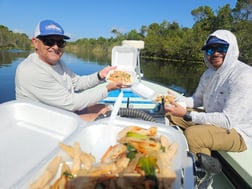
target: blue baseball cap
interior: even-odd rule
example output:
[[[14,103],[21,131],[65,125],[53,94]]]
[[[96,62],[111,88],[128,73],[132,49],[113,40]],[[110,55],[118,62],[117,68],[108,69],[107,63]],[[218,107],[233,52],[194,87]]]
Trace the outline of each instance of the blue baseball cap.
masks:
[[[224,40],[218,38],[214,36],[210,37],[206,43],[202,48],[202,50],[206,50],[207,47],[213,45],[214,44],[229,45],[229,43]]]
[[[59,24],[54,21],[50,20],[42,20],[44,21],[40,21],[35,30],[34,37],[44,36],[55,35],[63,36],[65,40],[66,39],[70,39],[71,38],[65,35],[64,34],[64,30]]]

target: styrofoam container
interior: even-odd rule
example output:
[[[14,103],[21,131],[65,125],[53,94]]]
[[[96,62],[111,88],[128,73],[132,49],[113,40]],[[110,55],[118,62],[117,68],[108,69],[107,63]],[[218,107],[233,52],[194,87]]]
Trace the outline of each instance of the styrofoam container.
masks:
[[[112,66],[117,66],[117,69],[121,70],[130,71],[135,71],[136,66],[137,62],[137,49],[133,47],[125,46],[114,46],[112,50]]]
[[[176,180],[173,185],[173,189],[181,188],[181,172],[182,168],[187,167],[186,163],[187,157],[186,152],[187,146],[186,141],[182,133],[172,127],[168,127],[162,124],[147,122],[148,121],[137,120],[125,118],[117,118],[111,123],[109,117],[89,124],[83,127],[78,129],[78,131],[70,137],[63,141],[63,143],[73,146],[76,141],[80,143],[81,150],[91,154],[95,156],[96,162],[100,162],[101,158],[107,149],[112,145],[117,144],[117,134],[124,128],[128,126],[136,125],[145,128],[149,128],[150,126],[154,126],[158,127],[158,135],[164,135],[168,137],[169,142],[176,142],[179,147],[178,151],[174,159],[173,166],[176,173]],[[41,170],[39,173],[35,174],[33,178],[29,180],[29,184],[35,179],[37,179],[42,172]],[[61,149],[54,155],[62,154]],[[47,162],[49,164],[49,158]]]
[[[0,188],[15,188],[22,189],[26,188],[39,177],[53,157],[64,154],[57,143],[62,142],[71,145],[75,142],[79,142],[83,151],[93,154],[98,162],[108,147],[117,143],[117,135],[119,131],[128,126],[136,125],[141,127],[148,128],[155,125],[158,129],[158,134],[166,135],[170,142],[176,142],[179,148],[173,163],[173,167],[177,175],[176,180],[172,188],[181,188],[181,173],[182,169],[188,169],[192,170],[191,165],[187,164],[188,160],[187,153],[187,143],[182,133],[174,128],[166,126],[162,124],[133,119],[116,117],[112,122],[109,118],[87,123],[83,121],[75,114],[40,104],[21,102],[16,101],[7,103],[0,105],[1,124],[0,129],[0,148],[1,152],[0,161]],[[194,181],[186,181],[191,183]],[[68,157],[63,156],[63,159]]]
[[[131,83],[128,83],[129,86],[137,82],[136,66],[137,62],[137,57],[138,55],[137,50],[135,47],[125,46],[114,46],[112,50],[112,58],[111,65],[117,67],[116,70],[124,71],[131,75]],[[106,78],[106,80],[109,76],[111,74],[115,71],[113,70],[109,72]]]
[[[58,143],[72,134],[80,125],[84,123],[76,114],[41,104],[19,101],[10,101],[0,105],[0,149],[1,153],[0,158],[0,188],[21,188],[21,185],[27,183],[28,178],[32,176],[37,169],[41,169],[44,165],[51,153],[53,153],[58,147]]]
[[[154,95],[155,95],[155,91],[148,87],[142,83],[138,82],[140,83],[135,83],[135,84],[131,86],[132,91],[142,97],[147,99],[151,99],[151,101]]]

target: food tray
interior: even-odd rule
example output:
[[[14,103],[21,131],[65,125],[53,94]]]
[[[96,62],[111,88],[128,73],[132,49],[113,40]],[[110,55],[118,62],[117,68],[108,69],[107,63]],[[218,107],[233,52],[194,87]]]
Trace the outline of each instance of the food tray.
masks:
[[[31,103],[16,101],[0,104],[1,122],[0,147],[1,151],[0,166],[0,188],[12,188],[25,189],[40,176],[52,158],[65,153],[59,148],[59,142],[71,145],[75,142],[79,142],[82,150],[88,153],[92,153],[98,162],[108,147],[116,143],[117,133],[127,126],[137,125],[146,128],[153,126],[158,127],[158,133],[167,136],[170,142],[176,142],[179,148],[173,164],[177,177],[172,189],[181,188],[182,169],[185,169],[185,174],[189,180],[184,180],[185,185],[187,182],[187,188],[191,188],[193,182],[192,177],[192,160],[187,158],[187,145],[184,137],[182,133],[175,129],[161,124],[134,119],[116,117],[116,119],[112,121],[108,118],[89,123],[83,121],[76,115],[66,111],[40,104]]]

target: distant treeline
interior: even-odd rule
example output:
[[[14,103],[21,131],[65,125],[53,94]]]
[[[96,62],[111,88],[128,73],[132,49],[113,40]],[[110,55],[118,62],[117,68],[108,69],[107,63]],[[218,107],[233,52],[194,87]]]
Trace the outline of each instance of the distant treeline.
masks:
[[[26,34],[22,33],[16,33],[12,31],[11,31],[6,27],[2,25],[0,25],[0,50],[3,49],[14,49],[29,50],[31,47],[31,41]]]
[[[201,48],[208,35],[218,29],[226,29],[231,31],[236,35],[240,49],[240,60],[251,64],[252,62],[252,4],[251,0],[237,0],[235,8],[231,9],[229,4],[219,8],[218,10],[214,11],[208,6],[201,6],[191,11],[193,17],[195,22],[191,29],[189,28],[181,26],[176,22],[169,23],[166,19],[161,23],[153,23],[148,26],[143,25],[139,30],[133,29],[127,33],[122,33],[116,29],[111,30],[115,37],[106,38],[102,37],[96,38],[83,38],[73,42],[69,42],[66,47],[66,51],[74,53],[81,57],[94,57],[97,59],[106,57],[109,59],[111,55],[111,51],[114,46],[121,45],[122,40],[143,40],[145,43],[145,48],[141,52],[141,56],[145,58],[150,58],[174,60],[180,60],[185,62],[194,61],[202,61],[203,59]],[[27,48],[30,44],[25,38],[22,44],[19,43],[22,37],[27,38],[27,36],[23,34],[19,34],[20,39],[16,41],[18,35],[10,31],[8,38],[2,34],[2,29],[7,29],[3,26],[0,26],[0,49],[4,47],[14,47]]]

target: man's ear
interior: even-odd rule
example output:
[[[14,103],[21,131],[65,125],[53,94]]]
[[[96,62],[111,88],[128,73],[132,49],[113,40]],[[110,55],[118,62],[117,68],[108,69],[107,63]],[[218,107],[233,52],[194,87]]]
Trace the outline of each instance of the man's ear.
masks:
[[[36,51],[38,48],[38,39],[34,38],[32,38],[32,42],[35,49]]]

